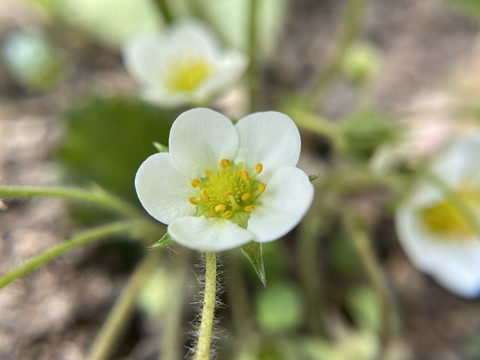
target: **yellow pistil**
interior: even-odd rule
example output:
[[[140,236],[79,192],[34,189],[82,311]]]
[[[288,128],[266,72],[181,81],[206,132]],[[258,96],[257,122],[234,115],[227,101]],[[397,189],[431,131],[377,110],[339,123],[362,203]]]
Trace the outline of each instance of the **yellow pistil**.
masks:
[[[195,89],[213,73],[212,65],[208,59],[206,59],[186,54],[182,54],[182,56],[178,56],[174,58],[170,59],[165,70],[161,75],[167,88],[177,91],[191,91]]]
[[[250,174],[244,167],[243,163],[236,164],[228,159],[222,158],[217,169],[205,169],[205,177],[192,180],[191,185],[198,189],[198,195],[189,199],[190,203],[197,206],[197,216],[202,216],[224,218],[236,223],[242,227],[246,228],[250,214],[255,208],[257,200],[266,187],[265,183],[261,183],[255,179],[257,175],[263,168],[262,164],[257,164],[255,172]]]
[[[226,169],[224,168],[231,167],[231,163],[230,160],[224,158],[224,159],[221,160],[220,164],[221,168]]]
[[[260,174],[261,173],[263,169],[263,165],[262,163],[258,163],[255,168],[255,172],[256,170],[257,174]]]

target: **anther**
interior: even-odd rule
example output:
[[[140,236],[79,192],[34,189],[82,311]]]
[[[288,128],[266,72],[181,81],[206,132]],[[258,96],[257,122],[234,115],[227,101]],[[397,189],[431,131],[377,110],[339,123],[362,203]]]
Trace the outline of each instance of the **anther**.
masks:
[[[255,172],[256,170],[257,174],[260,174],[261,173],[263,169],[263,165],[262,163],[258,163],[255,168]]]
[[[200,184],[200,180],[196,179],[193,179],[190,184],[191,186],[195,188],[196,187]]]
[[[224,159],[221,160],[220,165],[223,169],[228,168],[226,167],[231,167],[231,163],[230,160],[224,158]]]
[[[254,206],[253,205],[249,205],[245,207],[244,210],[248,212],[250,212],[254,210]]]
[[[234,191],[230,190],[227,191],[223,194],[226,196],[230,196],[234,194]]]
[[[211,170],[207,169],[205,171],[206,175],[210,176],[212,174]]]
[[[226,206],[223,204],[218,204],[220,205],[216,205],[214,209],[217,213],[218,212],[222,211],[226,209]]]
[[[210,217],[214,217],[214,213],[211,211],[210,211],[206,214]]]
[[[260,193],[263,193],[264,192],[266,187],[265,183],[261,183],[258,185],[258,189]]]
[[[251,194],[249,193],[244,193],[241,198],[243,201],[244,201],[251,197]]]
[[[240,177],[245,181],[247,181],[249,179],[249,175],[247,171],[245,169],[241,169],[239,173],[240,173]]]
[[[198,203],[198,200],[193,197],[189,198],[189,200],[190,204],[195,205],[199,204]]]
[[[201,194],[202,200],[204,203],[208,203],[208,193],[206,189],[205,188],[201,190]]]
[[[222,214],[222,216],[225,220],[226,219],[232,216],[232,211],[226,211],[226,212]]]

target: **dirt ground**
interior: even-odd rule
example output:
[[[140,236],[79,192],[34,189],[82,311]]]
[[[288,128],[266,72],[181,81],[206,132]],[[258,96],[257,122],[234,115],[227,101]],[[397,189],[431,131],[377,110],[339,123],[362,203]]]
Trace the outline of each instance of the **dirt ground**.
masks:
[[[33,359],[83,359],[103,319],[126,280],[130,268],[114,253],[107,261],[103,257],[107,245],[93,245],[72,252],[0,292],[0,359],[8,360]],[[362,37],[377,47],[383,56],[384,64],[375,88],[377,100],[381,108],[393,112],[409,106],[419,98],[444,86],[452,74],[479,54],[479,23],[440,0],[371,0]],[[60,88],[48,94],[32,95],[22,90],[0,64],[0,184],[40,185],[53,184],[58,180],[58,172],[52,154],[62,135],[59,113],[70,105],[79,102],[86,91],[119,93],[132,91],[135,86],[124,70],[118,53],[93,46],[75,65],[77,69]],[[480,330],[480,302],[463,300],[445,291],[411,265],[393,238],[391,219],[385,219],[385,252],[383,260],[392,289],[403,319],[401,340],[412,355],[411,359],[432,359],[447,360],[466,359],[463,347],[466,339],[473,340]],[[290,17],[272,64],[273,81],[281,85],[302,90],[311,80],[313,73],[330,49],[342,14],[343,1],[333,0],[291,0]],[[5,200],[7,210],[0,211],[0,273],[4,273],[21,262],[68,237],[73,231],[63,202],[49,199]],[[135,318],[126,333],[125,350],[118,358],[131,359],[152,359],[151,341],[156,337],[147,323]],[[13,0],[0,0],[0,43],[8,32],[36,21],[25,6]],[[327,102],[326,111],[332,117],[342,115],[352,107],[354,95],[345,83],[339,82]],[[142,333],[142,341],[134,341]]]

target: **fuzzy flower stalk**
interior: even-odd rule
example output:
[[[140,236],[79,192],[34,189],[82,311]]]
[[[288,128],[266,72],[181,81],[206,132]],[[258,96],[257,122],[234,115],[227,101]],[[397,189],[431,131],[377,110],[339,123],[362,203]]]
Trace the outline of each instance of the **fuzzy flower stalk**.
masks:
[[[240,119],[235,126],[230,119],[219,113],[205,108],[197,108],[181,113],[172,126],[169,139],[169,153],[157,153],[146,159],[136,174],[135,185],[138,196],[143,206],[151,216],[168,226],[168,233],[177,242],[187,247],[202,251],[215,252],[231,249],[253,241],[261,243],[275,240],[284,235],[298,224],[307,211],[313,199],[313,187],[305,173],[296,167],[300,153],[301,141],[297,127],[289,117],[281,113],[271,111],[252,114]]]
[[[396,226],[399,239],[411,261],[421,270],[430,275],[451,292],[466,298],[474,298],[480,296],[480,169],[478,161],[480,154],[480,134],[459,138],[432,163],[426,178],[421,181],[410,195],[396,211]]]
[[[200,22],[192,20],[184,20],[170,27],[163,35],[143,35],[132,38],[123,46],[123,57],[126,68],[131,75],[141,86],[142,96],[148,100],[166,106],[177,106],[192,103],[197,104],[205,102],[231,87],[238,81],[245,71],[248,62],[246,55],[233,49],[225,49],[221,48],[214,34]]]

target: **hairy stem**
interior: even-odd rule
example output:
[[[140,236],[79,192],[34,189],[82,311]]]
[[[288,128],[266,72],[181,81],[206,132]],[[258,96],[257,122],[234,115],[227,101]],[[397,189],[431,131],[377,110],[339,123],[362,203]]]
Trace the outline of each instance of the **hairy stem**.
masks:
[[[134,308],[135,301],[141,286],[157,264],[159,251],[150,251],[142,260],[135,270],[107,318],[90,351],[87,360],[104,360],[108,359],[115,345],[119,343],[119,338]]]
[[[129,217],[137,217],[141,215],[137,210],[137,209],[127,202],[98,188],[91,190],[87,190],[79,188],[69,187],[46,187],[12,186],[0,186],[0,197],[57,197],[80,201],[97,205],[114,211],[122,215]]]
[[[216,253],[212,252],[208,252],[205,256],[206,265],[205,276],[205,287],[204,292],[203,307],[201,316],[201,320],[198,337],[198,341],[196,347],[194,360],[208,360],[210,356],[210,351],[212,339],[214,314],[215,310],[216,292]]]
[[[345,224],[351,237],[353,244],[359,255],[369,279],[377,297],[380,310],[381,319],[380,330],[380,349],[376,359],[385,359],[387,355],[389,346],[393,339],[394,325],[393,321],[394,307],[391,296],[380,265],[378,262],[371,246],[371,242],[363,226],[355,215],[350,213],[345,216]]]
[[[125,233],[129,233],[136,228],[140,221],[123,221],[101,226],[90,230],[85,231],[67,241],[52,247],[40,254],[28,260],[16,268],[12,270],[0,278],[0,289],[6,286],[12,282],[21,278],[27,275],[33,271],[67,252],[76,248],[94,241],[99,240],[114,235]]]

